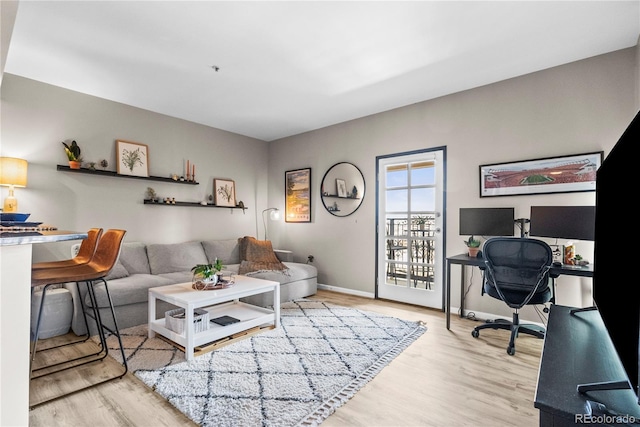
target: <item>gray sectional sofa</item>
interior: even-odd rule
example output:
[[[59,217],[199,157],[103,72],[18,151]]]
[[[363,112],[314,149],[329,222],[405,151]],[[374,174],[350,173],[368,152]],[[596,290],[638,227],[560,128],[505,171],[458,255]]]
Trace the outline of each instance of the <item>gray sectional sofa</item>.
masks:
[[[172,244],[147,244],[135,242],[124,242],[118,262],[107,278],[109,292],[114,305],[119,329],[148,323],[148,288],[192,281],[191,268],[197,264],[213,263],[217,258],[223,261],[223,273],[237,274],[241,262],[239,243],[238,239],[195,241]],[[317,290],[317,270],[313,265],[292,262],[291,252],[275,250],[276,255],[289,268],[285,272],[277,271],[266,271],[251,273],[252,277],[276,281],[281,284],[280,293],[282,302],[304,297],[315,294]],[[72,293],[74,308],[72,323],[72,331],[80,336],[87,332],[81,309],[80,300],[91,308],[92,304],[87,294],[85,285],[80,283],[80,295],[75,284],[64,285]],[[112,326],[112,317],[108,308],[108,301],[103,286],[96,286],[97,302],[104,324]],[[242,300],[255,305],[266,306],[273,305],[273,292],[247,297]],[[158,318],[163,317],[165,311],[176,308],[167,303],[158,301],[155,314]],[[92,335],[97,333],[90,318],[89,325]]]

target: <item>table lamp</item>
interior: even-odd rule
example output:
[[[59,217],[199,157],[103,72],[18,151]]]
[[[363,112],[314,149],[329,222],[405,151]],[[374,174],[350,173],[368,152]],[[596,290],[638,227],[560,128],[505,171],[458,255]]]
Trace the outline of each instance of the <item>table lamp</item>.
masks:
[[[14,195],[14,187],[26,187],[27,183],[27,161],[22,159],[7,157],[0,157],[0,185],[9,187],[9,195],[4,199],[3,213],[13,213],[17,212],[18,202]]]

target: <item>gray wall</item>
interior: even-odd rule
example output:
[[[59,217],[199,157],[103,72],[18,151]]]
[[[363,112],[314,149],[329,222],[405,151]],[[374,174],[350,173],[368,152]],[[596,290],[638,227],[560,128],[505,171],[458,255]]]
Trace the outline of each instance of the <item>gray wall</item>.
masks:
[[[461,207],[507,206],[516,208],[516,218],[529,216],[530,205],[591,205],[595,203],[594,193],[582,193],[482,198],[478,194],[478,165],[589,152],[610,150],[636,112],[636,48],[630,48],[432,100],[272,142],[270,152],[269,185],[269,204],[280,208],[284,208],[283,177],[286,170],[311,166],[313,191],[311,224],[275,223],[269,233],[279,246],[293,249],[301,260],[313,253],[319,272],[319,283],[363,293],[373,293],[375,280],[375,156],[446,145],[448,160],[446,219],[447,223],[446,252],[448,256],[465,252],[464,237],[458,234],[458,212]],[[321,179],[330,165],[341,161],[350,161],[362,170],[366,180],[367,194],[361,208],[351,216],[340,218],[326,212],[319,197]],[[560,301],[566,304],[590,304],[590,282],[564,277],[560,281]],[[468,300],[473,310],[492,313],[509,313],[505,306],[490,298],[481,298],[479,284],[469,292]],[[593,259],[593,243],[580,242],[576,250],[588,259]],[[453,305],[458,301],[459,292],[456,286],[453,291]],[[459,274],[455,268],[452,281],[459,284]]]
[[[127,229],[126,241],[163,242],[180,242],[194,239],[215,238],[232,238],[256,234],[256,208],[266,204],[268,143],[254,139],[90,96],[5,73],[2,89],[2,155],[28,159],[28,188],[16,189],[20,212],[31,212],[30,220],[43,222],[66,230],[86,230],[92,227]],[[187,158],[196,164],[196,178],[200,185],[195,186],[121,178],[115,178],[60,172],[55,169],[57,164],[68,165],[61,141],[71,139],[80,144],[84,161],[109,160],[109,170],[116,170],[115,139],[123,139],[148,145],[150,175],[168,177],[172,173],[182,174],[184,162]],[[213,178],[235,179],[237,200],[242,200],[249,209],[245,211],[215,208],[150,206],[142,204],[147,187],[153,187],[160,197],[169,196],[181,201],[197,202],[212,194]],[[38,251],[50,250],[49,245],[38,245]],[[39,252],[35,256],[39,258],[51,255]],[[68,249],[63,249],[63,255],[68,257]]]

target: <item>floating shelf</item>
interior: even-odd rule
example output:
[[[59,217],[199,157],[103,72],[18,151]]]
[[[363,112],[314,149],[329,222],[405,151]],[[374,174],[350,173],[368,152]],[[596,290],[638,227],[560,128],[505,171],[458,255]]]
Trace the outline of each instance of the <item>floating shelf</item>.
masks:
[[[177,184],[192,185],[199,185],[199,182],[187,181],[181,181],[166,177],[151,176],[145,177],[139,176],[125,175],[119,174],[113,171],[97,170],[93,170],[86,168],[76,169],[72,169],[68,166],[61,165],[57,165],[57,170],[66,172],[87,174],[101,176],[121,178],[126,178],[142,180],[146,180],[164,182]]]
[[[177,201],[174,203],[154,202],[148,199],[144,199],[144,205],[169,206],[183,206],[194,207],[211,208],[242,209],[244,213],[247,208],[246,206],[242,207],[238,206],[230,207],[232,206],[219,206],[211,204],[203,205],[198,202],[187,202]]]
[[[358,197],[355,198],[351,197],[342,197],[335,195],[322,195],[323,198],[334,198],[344,200],[359,200],[362,198]]]

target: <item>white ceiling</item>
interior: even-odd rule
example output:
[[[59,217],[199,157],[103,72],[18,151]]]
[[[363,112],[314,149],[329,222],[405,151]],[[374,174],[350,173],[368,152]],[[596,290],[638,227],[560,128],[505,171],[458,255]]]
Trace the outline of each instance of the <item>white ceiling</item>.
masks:
[[[640,1],[505,2],[419,1],[408,2],[312,1],[305,2],[183,1],[38,1],[21,0],[4,71],[54,85],[268,141],[300,133],[620,49],[636,45],[640,31]]]

